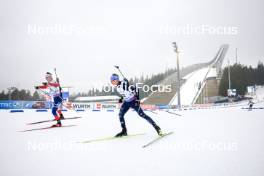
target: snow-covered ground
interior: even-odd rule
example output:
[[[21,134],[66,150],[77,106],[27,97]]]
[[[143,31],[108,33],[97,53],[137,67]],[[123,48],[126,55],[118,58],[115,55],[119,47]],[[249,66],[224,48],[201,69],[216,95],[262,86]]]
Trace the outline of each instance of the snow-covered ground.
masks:
[[[157,136],[153,128],[130,110],[126,116],[127,127],[130,134],[141,133],[146,133],[146,135],[122,139],[85,144],[75,142],[107,136],[112,136],[120,130],[118,111],[112,112],[94,112],[90,111],[78,113],[74,112],[67,112],[64,116],[83,116],[79,119],[64,121],[63,125],[78,125],[71,127],[28,132],[17,132],[21,130],[48,126],[53,123],[46,123],[30,126],[25,123],[49,119],[51,114],[46,112],[38,113],[28,109],[23,113],[10,113],[6,110],[0,110],[1,119],[0,130],[1,141],[0,150],[1,161],[0,176],[15,175],[22,176],[71,175],[92,176],[101,175],[116,176],[120,175],[125,176],[145,175],[158,176],[162,175],[169,176],[181,175],[188,176],[221,176],[225,175],[234,176],[262,176],[264,172],[264,137],[263,128],[264,124],[263,109],[258,109],[251,111],[244,110],[239,107],[227,108],[180,111],[181,117],[159,110],[157,114],[147,112],[161,127],[165,131],[174,131],[174,134],[147,148],[142,148],[142,146]],[[253,106],[263,107],[264,104],[257,104]]]

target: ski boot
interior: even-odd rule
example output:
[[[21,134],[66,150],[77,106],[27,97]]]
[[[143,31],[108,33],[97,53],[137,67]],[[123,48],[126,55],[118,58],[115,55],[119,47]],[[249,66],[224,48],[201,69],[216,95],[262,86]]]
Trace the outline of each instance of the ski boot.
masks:
[[[60,119],[60,117],[59,116],[55,116],[55,120],[57,121],[57,124],[52,125],[51,127],[61,127],[62,125]]]
[[[65,119],[64,115],[62,114],[60,114],[60,119]]]
[[[157,132],[159,136],[162,136],[163,134],[159,126],[155,125],[154,127]]]
[[[61,127],[62,125],[61,121],[59,120],[58,119],[57,124],[52,125],[51,127]]]
[[[124,129],[121,129],[123,130],[119,133],[114,136],[116,137],[120,137],[127,136],[127,131],[125,127]]]

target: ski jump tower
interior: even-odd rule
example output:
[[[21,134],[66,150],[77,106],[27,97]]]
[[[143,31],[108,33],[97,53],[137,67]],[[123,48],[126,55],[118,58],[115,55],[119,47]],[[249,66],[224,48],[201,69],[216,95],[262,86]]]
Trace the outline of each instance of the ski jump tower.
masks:
[[[222,74],[222,70],[221,68],[227,51],[229,46],[225,44],[221,46],[216,55],[212,60],[206,63],[201,63],[188,66],[180,70],[181,86],[181,97],[182,105],[189,105],[197,103],[207,103],[211,101],[212,97],[216,97],[218,94],[218,89],[220,81]],[[172,89],[171,92],[155,92],[151,94],[146,98],[144,102],[145,104],[168,105],[177,105],[177,92],[176,94],[177,86],[177,72],[170,75],[163,80],[157,84],[164,85],[171,85]]]
[[[201,82],[200,87],[197,92],[191,104],[201,104],[214,102],[219,94],[218,95],[220,82],[222,75],[222,65],[226,54],[229,47],[227,44],[221,46],[215,57],[212,61],[208,63],[208,70],[206,74]]]

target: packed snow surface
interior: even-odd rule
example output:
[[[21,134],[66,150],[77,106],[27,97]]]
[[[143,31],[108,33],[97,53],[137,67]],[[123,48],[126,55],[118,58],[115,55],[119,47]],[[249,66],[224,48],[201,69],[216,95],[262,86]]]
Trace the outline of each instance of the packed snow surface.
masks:
[[[22,130],[50,126],[53,122],[36,125],[26,125],[26,123],[51,119],[50,112],[36,112],[32,110],[27,110],[23,113],[11,113],[7,110],[0,110],[2,122],[0,126],[1,145],[0,146],[1,159],[0,175],[7,176],[34,176],[61,175],[68,176],[72,175],[85,176],[90,175],[127,176],[144,175],[159,176],[163,175],[170,176],[180,175],[185,176],[221,176],[225,175],[254,176],[260,176],[264,174],[264,137],[263,128],[264,124],[263,109],[256,109],[249,111],[240,107],[232,107],[228,108],[219,108],[176,111],[170,109],[170,112],[182,114],[178,116],[162,111],[155,111],[158,113],[147,112],[165,132],[175,131],[172,135],[168,136],[146,148],[141,147],[158,136],[153,128],[143,119],[137,116],[135,112],[129,111],[125,117],[129,134],[147,133],[144,135],[121,139],[84,144],[79,142],[100,137],[114,136],[120,129],[118,111],[110,112],[103,111],[99,112],[87,111],[78,113],[73,111],[65,112],[65,117],[81,116],[81,119],[63,121],[63,125],[77,125],[69,127],[27,132],[18,132]],[[254,107],[263,107],[263,104],[255,104]]]

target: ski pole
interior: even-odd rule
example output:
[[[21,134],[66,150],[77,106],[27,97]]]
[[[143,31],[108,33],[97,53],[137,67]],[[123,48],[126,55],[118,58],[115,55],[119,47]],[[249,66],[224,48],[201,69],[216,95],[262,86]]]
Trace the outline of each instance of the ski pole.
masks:
[[[58,76],[57,75],[56,68],[54,68],[55,75],[56,77],[56,82],[57,80],[59,84]]]
[[[150,110],[146,110],[154,114],[159,114],[157,112]]]
[[[114,66],[119,72],[122,76],[124,79],[125,77],[121,70],[120,70],[119,66]]]
[[[180,116],[182,115],[172,112],[168,111],[164,111],[164,112],[168,112],[167,113],[179,116]]]
[[[54,68],[55,75],[56,77],[56,81],[60,84],[60,83],[59,79],[57,75],[56,68]],[[60,85],[59,87],[59,88],[61,96],[62,96],[62,89]]]

